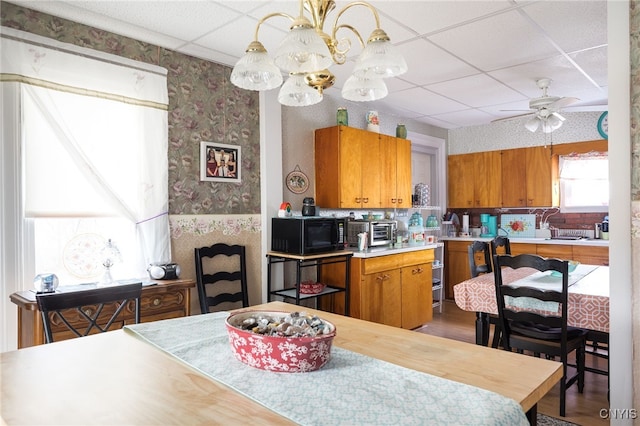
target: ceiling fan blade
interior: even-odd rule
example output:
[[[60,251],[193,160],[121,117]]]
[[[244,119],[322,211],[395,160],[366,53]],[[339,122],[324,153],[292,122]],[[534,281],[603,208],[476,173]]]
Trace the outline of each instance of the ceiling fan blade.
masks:
[[[562,122],[566,120],[563,116],[556,112],[553,112],[552,115],[556,117],[561,121],[562,121]]]
[[[505,117],[495,119],[491,121],[492,123],[502,121],[509,120],[522,117],[534,115],[537,113],[535,112],[531,112],[523,114],[522,114]]]
[[[547,108],[551,110],[557,111],[563,108],[573,104],[579,101],[579,98],[571,97],[563,97],[550,104]]]

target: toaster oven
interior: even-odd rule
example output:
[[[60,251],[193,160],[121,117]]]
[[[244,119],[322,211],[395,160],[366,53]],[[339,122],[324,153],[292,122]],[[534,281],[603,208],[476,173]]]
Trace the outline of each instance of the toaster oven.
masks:
[[[350,246],[358,246],[358,234],[365,232],[368,234],[368,247],[376,246],[391,245],[394,241],[398,222],[390,220],[376,220],[372,221],[366,220],[354,220],[347,223],[347,240]]]

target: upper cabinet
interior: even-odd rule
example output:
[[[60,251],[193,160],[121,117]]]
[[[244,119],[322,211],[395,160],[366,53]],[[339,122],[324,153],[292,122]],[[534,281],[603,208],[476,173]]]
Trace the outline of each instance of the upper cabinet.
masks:
[[[550,147],[544,146],[539,146],[520,149],[502,150],[502,207],[546,207],[559,205],[559,190],[557,156],[553,156]]]
[[[450,208],[465,208],[498,207],[502,205],[502,195],[500,189],[502,176],[500,151],[489,151],[468,154],[452,155],[448,157],[448,203]]]
[[[559,205],[558,159],[557,155],[552,155],[550,147],[539,146],[525,148],[454,155],[448,156],[448,207],[453,208],[488,208],[547,207]]]
[[[379,208],[411,208],[411,145],[410,141],[346,126],[335,126],[315,130],[315,198],[318,205],[328,208],[374,209]]]

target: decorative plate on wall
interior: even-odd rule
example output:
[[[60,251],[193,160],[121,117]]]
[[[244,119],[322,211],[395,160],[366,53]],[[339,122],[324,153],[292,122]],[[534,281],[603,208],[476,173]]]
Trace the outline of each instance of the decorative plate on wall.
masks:
[[[303,193],[307,190],[309,186],[309,182],[308,178],[300,169],[298,165],[296,165],[295,169],[286,176],[286,185],[289,190],[294,193],[299,194]]]

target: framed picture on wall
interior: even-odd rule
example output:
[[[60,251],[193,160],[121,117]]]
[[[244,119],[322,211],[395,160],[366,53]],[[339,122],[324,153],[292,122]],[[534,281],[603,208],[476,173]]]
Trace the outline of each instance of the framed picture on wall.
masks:
[[[200,159],[200,181],[206,181],[229,182],[241,182],[241,147],[236,145],[232,145],[210,142],[201,142]]]

